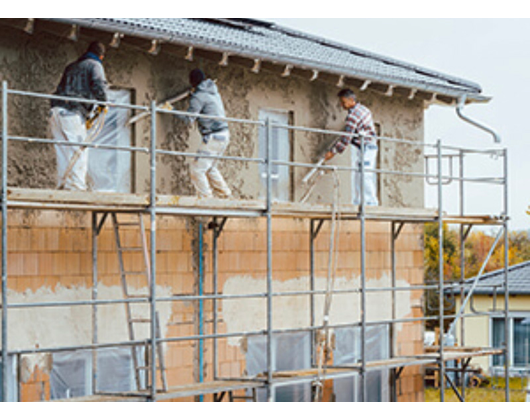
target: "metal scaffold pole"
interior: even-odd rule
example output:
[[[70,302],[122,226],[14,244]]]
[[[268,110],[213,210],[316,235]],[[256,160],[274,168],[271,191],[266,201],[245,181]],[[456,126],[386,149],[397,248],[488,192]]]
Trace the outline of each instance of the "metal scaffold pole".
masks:
[[[1,380],[3,401],[7,401],[8,395],[8,363],[7,359],[8,353],[8,342],[7,291],[7,236],[8,232],[7,225],[7,162],[8,140],[8,114],[7,110],[8,106],[8,89],[7,82],[3,80],[2,87],[2,192],[2,202],[1,206],[2,216],[2,288],[1,292],[2,294],[2,331],[1,335],[2,341],[2,371]]]
[[[266,119],[266,144],[267,150],[266,154],[267,168],[266,203],[267,237],[267,401],[274,401],[274,388],[272,384],[273,376],[273,354],[272,345],[273,337],[272,312],[273,308],[272,295],[272,242],[273,241],[272,234],[272,168],[271,164],[272,158],[272,126],[270,118]]]
[[[511,347],[509,327],[510,323],[509,312],[509,283],[508,279],[509,261],[509,243],[508,220],[508,154],[507,149],[504,149],[503,160],[504,182],[503,188],[504,214],[503,222],[504,232],[504,297],[505,333],[505,380],[505,398],[506,402],[510,401],[509,379],[510,377],[510,361]]]
[[[361,251],[361,336],[361,368],[360,372],[361,378],[361,402],[367,402],[367,388],[366,365],[366,330],[367,326],[366,303],[366,215],[365,184],[366,173],[365,172],[365,141],[364,137],[360,137],[361,142],[360,155],[360,173],[361,177],[360,182],[360,217]]]
[[[442,171],[442,148],[441,141],[437,140],[437,153],[438,185],[438,232],[439,284],[438,290],[439,298],[439,370],[440,392],[440,401],[445,402],[445,384],[444,341],[444,257],[443,248],[444,244],[443,225],[443,194]]]
[[[157,327],[156,304],[156,183],[156,162],[157,158],[156,151],[156,138],[157,134],[156,119],[156,101],[151,101],[151,115],[150,174],[150,196],[149,203],[150,225],[150,279],[149,283],[150,289],[150,338],[151,342],[150,355],[151,363],[150,367],[151,383],[151,400],[156,401],[157,385],[157,347],[159,344],[157,341]]]

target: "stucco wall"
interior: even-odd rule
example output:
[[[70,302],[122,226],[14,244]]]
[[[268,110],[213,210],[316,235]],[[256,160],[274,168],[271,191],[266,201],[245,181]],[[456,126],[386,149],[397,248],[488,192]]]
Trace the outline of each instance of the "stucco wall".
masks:
[[[113,87],[131,90],[135,103],[148,106],[152,99],[160,101],[174,95],[188,87],[187,76],[191,68],[200,67],[217,82],[229,117],[258,120],[260,109],[275,109],[291,112],[293,125],[341,131],[346,114],[339,106],[336,86],[319,81],[311,82],[295,76],[284,78],[266,71],[257,74],[236,65],[221,66],[208,60],[198,59],[192,63],[180,58],[162,53],[156,57],[125,46],[118,49],[109,48],[105,62],[107,77]],[[10,88],[47,93],[53,92],[66,65],[77,58],[84,50],[86,43],[81,42],[73,43],[51,35],[41,34],[37,37],[18,31],[4,30],[0,40],[0,79],[8,81]],[[371,109],[382,136],[421,140],[423,135],[423,103],[419,100],[410,100],[400,97],[388,97],[379,93],[367,91],[358,93],[359,100]],[[53,188],[55,181],[55,156],[52,146],[10,142],[9,185],[28,187]],[[48,100],[16,97],[9,102],[9,129],[11,134],[25,136],[46,137]],[[381,204],[385,206],[408,207],[423,207],[423,179],[381,174]],[[193,194],[189,179],[188,165],[191,158],[160,156],[159,160],[157,189],[160,193],[184,195]],[[197,130],[168,115],[158,116],[158,148],[194,152],[200,141]],[[422,150],[405,144],[380,141],[380,169],[421,172],[423,167]],[[226,161],[220,163],[221,169],[233,188],[235,197],[252,198],[259,196],[260,180],[256,163]],[[294,162],[314,162],[334,137],[306,133],[298,131],[291,135]],[[258,158],[257,126],[230,124],[232,139],[227,155]],[[137,153],[134,157],[135,183],[138,193],[148,189],[149,172],[148,155]],[[136,125],[132,136],[134,145],[149,146],[150,126],[148,119]],[[312,200],[329,202],[332,181],[329,175],[319,182]],[[298,167],[294,171],[294,198],[298,199],[304,193],[299,181],[308,170]],[[350,174],[341,171],[342,201],[350,201]],[[348,150],[330,163],[342,166],[350,166],[350,154]],[[176,106],[184,110],[187,105],[185,101]]]

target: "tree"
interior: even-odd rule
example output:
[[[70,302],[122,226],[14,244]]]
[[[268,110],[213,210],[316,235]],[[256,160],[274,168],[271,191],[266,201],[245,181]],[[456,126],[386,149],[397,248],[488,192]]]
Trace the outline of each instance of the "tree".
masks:
[[[464,254],[465,264],[465,279],[473,278],[478,275],[495,241],[495,236],[482,231],[475,231],[468,236],[465,242]],[[442,229],[443,235],[444,282],[453,282],[460,281],[461,275],[461,258],[459,232],[455,229],[450,229],[444,224]],[[439,227],[437,223],[425,225],[424,234],[424,280],[427,285],[438,284],[439,278]],[[527,231],[511,231],[508,236],[508,267],[530,260],[530,238]],[[484,273],[501,269],[505,266],[504,241],[502,237],[497,244],[485,268]],[[426,303],[425,312],[427,316],[434,316],[438,314],[439,306],[438,289],[426,291]],[[447,300],[444,306],[444,311],[448,314],[452,313],[453,305]],[[433,326],[435,322],[427,322],[427,326]]]
[[[424,232],[424,278],[426,285],[431,285],[438,284],[439,280],[439,252],[440,248],[439,231],[439,225],[435,223],[425,225]],[[444,282],[454,280],[460,276],[459,253],[459,245],[457,233],[453,230],[449,229],[446,224],[442,224],[443,246],[443,266]],[[425,294],[425,314],[428,316],[436,316],[439,312],[439,296],[438,289],[428,289]],[[444,313],[449,313],[453,312],[453,306],[450,301],[444,300]],[[426,327],[432,329],[437,325],[436,321],[428,321],[426,323]],[[446,321],[446,328],[450,321]]]
[[[475,277],[479,272],[487,257],[496,238],[482,231],[478,231],[471,234],[467,240],[465,246],[465,254],[466,266],[465,277],[470,278]],[[516,265],[525,261],[530,260],[530,239],[527,232],[521,231],[514,231],[508,233],[508,266]],[[485,268],[484,273],[495,271],[503,268],[505,264],[504,245],[504,240],[501,238]]]
[[[426,281],[437,281],[439,277],[439,225],[435,223],[425,225],[424,234],[424,264],[425,268],[424,277]],[[442,227],[443,241],[443,256],[444,262],[443,266],[444,276],[444,280],[453,280],[460,276],[459,253],[459,245],[457,233],[449,229],[445,223]]]
[[[495,236],[483,231],[477,231],[471,233],[466,240],[464,252],[465,264],[465,278],[472,278],[478,274],[488,255],[495,241]],[[443,229],[444,281],[459,281],[461,276],[461,259],[459,233],[456,229],[450,229],[444,224]],[[425,267],[424,278],[426,282],[437,281],[439,274],[439,253],[438,224],[426,224],[424,231],[424,263]],[[530,260],[530,237],[528,231],[513,231],[508,233],[508,267]],[[501,238],[485,268],[484,274],[504,267],[504,240]]]

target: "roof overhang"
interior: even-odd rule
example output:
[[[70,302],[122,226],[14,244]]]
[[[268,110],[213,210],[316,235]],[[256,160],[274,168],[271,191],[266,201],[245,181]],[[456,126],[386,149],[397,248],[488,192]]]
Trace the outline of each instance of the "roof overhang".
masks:
[[[284,77],[291,76],[304,78],[311,81],[318,79],[339,87],[348,86],[363,90],[371,90],[387,96],[398,95],[413,99],[422,99],[427,106],[434,104],[457,106],[461,98],[465,96],[466,103],[488,103],[491,98],[467,89],[463,89],[455,83],[455,89],[430,83],[413,82],[391,77],[383,77],[370,71],[354,70],[336,65],[332,66],[306,59],[297,59],[289,56],[231,46],[225,43],[188,36],[144,28],[140,28],[101,20],[77,18],[12,18],[1,20],[5,23],[31,33],[36,29],[66,37],[74,41],[80,39],[99,39],[111,46],[127,45],[155,55],[162,51],[190,60],[197,56],[216,61],[221,65],[234,64],[250,68],[253,72],[271,71]]]

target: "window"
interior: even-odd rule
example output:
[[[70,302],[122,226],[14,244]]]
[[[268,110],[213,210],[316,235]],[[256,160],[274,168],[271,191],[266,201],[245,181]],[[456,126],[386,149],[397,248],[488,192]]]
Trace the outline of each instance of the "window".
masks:
[[[510,317],[508,325],[511,352],[509,356],[510,366],[515,369],[520,370],[530,370],[530,313],[527,317],[521,314]],[[503,347],[505,339],[505,318],[492,318],[492,347]],[[504,362],[504,355],[497,355],[492,358],[492,369],[503,368]]]
[[[94,191],[119,192],[127,193],[131,192],[131,169],[132,155],[130,151],[123,151],[108,149],[101,149],[89,148],[89,161],[88,172],[89,184]],[[130,114],[130,110],[125,108],[110,107],[105,117],[104,124],[100,131],[94,139],[93,144],[111,146],[131,146],[131,129],[126,125]],[[131,104],[131,92],[128,90],[108,90],[108,97],[109,102],[128,105]]]
[[[291,193],[290,166],[284,165],[273,165],[271,169],[272,187],[272,198],[281,201],[289,201],[291,198]],[[275,127],[272,130],[272,153],[271,160],[291,162],[291,151],[290,132],[286,129]],[[287,125],[290,123],[290,116],[289,112],[272,110],[260,110],[259,115],[259,120],[264,121],[270,119],[272,123]],[[266,127],[260,127],[259,136],[259,157],[263,159],[267,157]],[[266,194],[267,178],[267,164],[260,164],[260,176],[262,181],[261,198],[264,198]]]
[[[311,332],[302,332],[300,333],[283,333],[274,335],[272,345],[272,367],[274,371],[281,371],[302,370],[311,368]],[[341,328],[335,330],[336,344],[334,354],[334,365],[339,366],[358,362],[360,358],[360,328]],[[367,361],[385,360],[389,355],[389,330],[387,325],[368,327],[366,333],[366,339]],[[247,372],[251,377],[267,371],[267,341],[265,336],[254,336],[248,338],[247,363]],[[389,402],[389,372],[383,371],[367,372],[367,393],[369,402]],[[351,377],[334,380],[334,394],[337,402],[353,402],[361,400],[360,392],[361,388],[360,378],[357,374]],[[309,382],[275,388],[274,402],[311,402],[311,380]],[[258,401],[265,401],[266,396],[264,390],[257,390]]]
[[[272,365],[273,371],[287,371],[307,369],[311,367],[311,335],[308,331],[307,333],[285,333],[277,334],[273,337],[272,342],[273,351],[272,358]],[[251,377],[267,371],[267,338],[264,336],[254,336],[248,338],[247,365],[247,372]],[[274,402],[311,402],[311,383],[310,382],[293,385],[275,387]],[[266,391],[262,389],[257,389],[257,400],[260,402],[266,401]]]
[[[78,351],[80,352],[56,353],[53,357],[53,363],[50,378],[51,400],[64,399],[92,395],[93,383],[93,376],[92,372],[93,358],[91,351]],[[134,390],[134,371],[132,363],[131,349],[102,349],[97,352],[97,392],[124,392]]]
[[[528,369],[530,366],[530,317],[528,318],[519,318],[513,320],[513,363],[516,368],[521,367]]]
[[[334,364],[338,366],[359,362],[361,355],[361,347],[360,336],[361,332],[359,328],[343,328],[335,330],[336,342],[336,349],[334,355]],[[372,361],[383,360],[389,357],[389,331],[387,325],[368,327],[366,331],[366,361]],[[389,402],[389,380],[388,371],[379,371],[367,372],[366,376],[367,392],[368,402]],[[334,388],[335,398],[337,402],[355,402],[361,400],[361,384],[359,374],[349,378],[340,379],[334,381]]]

